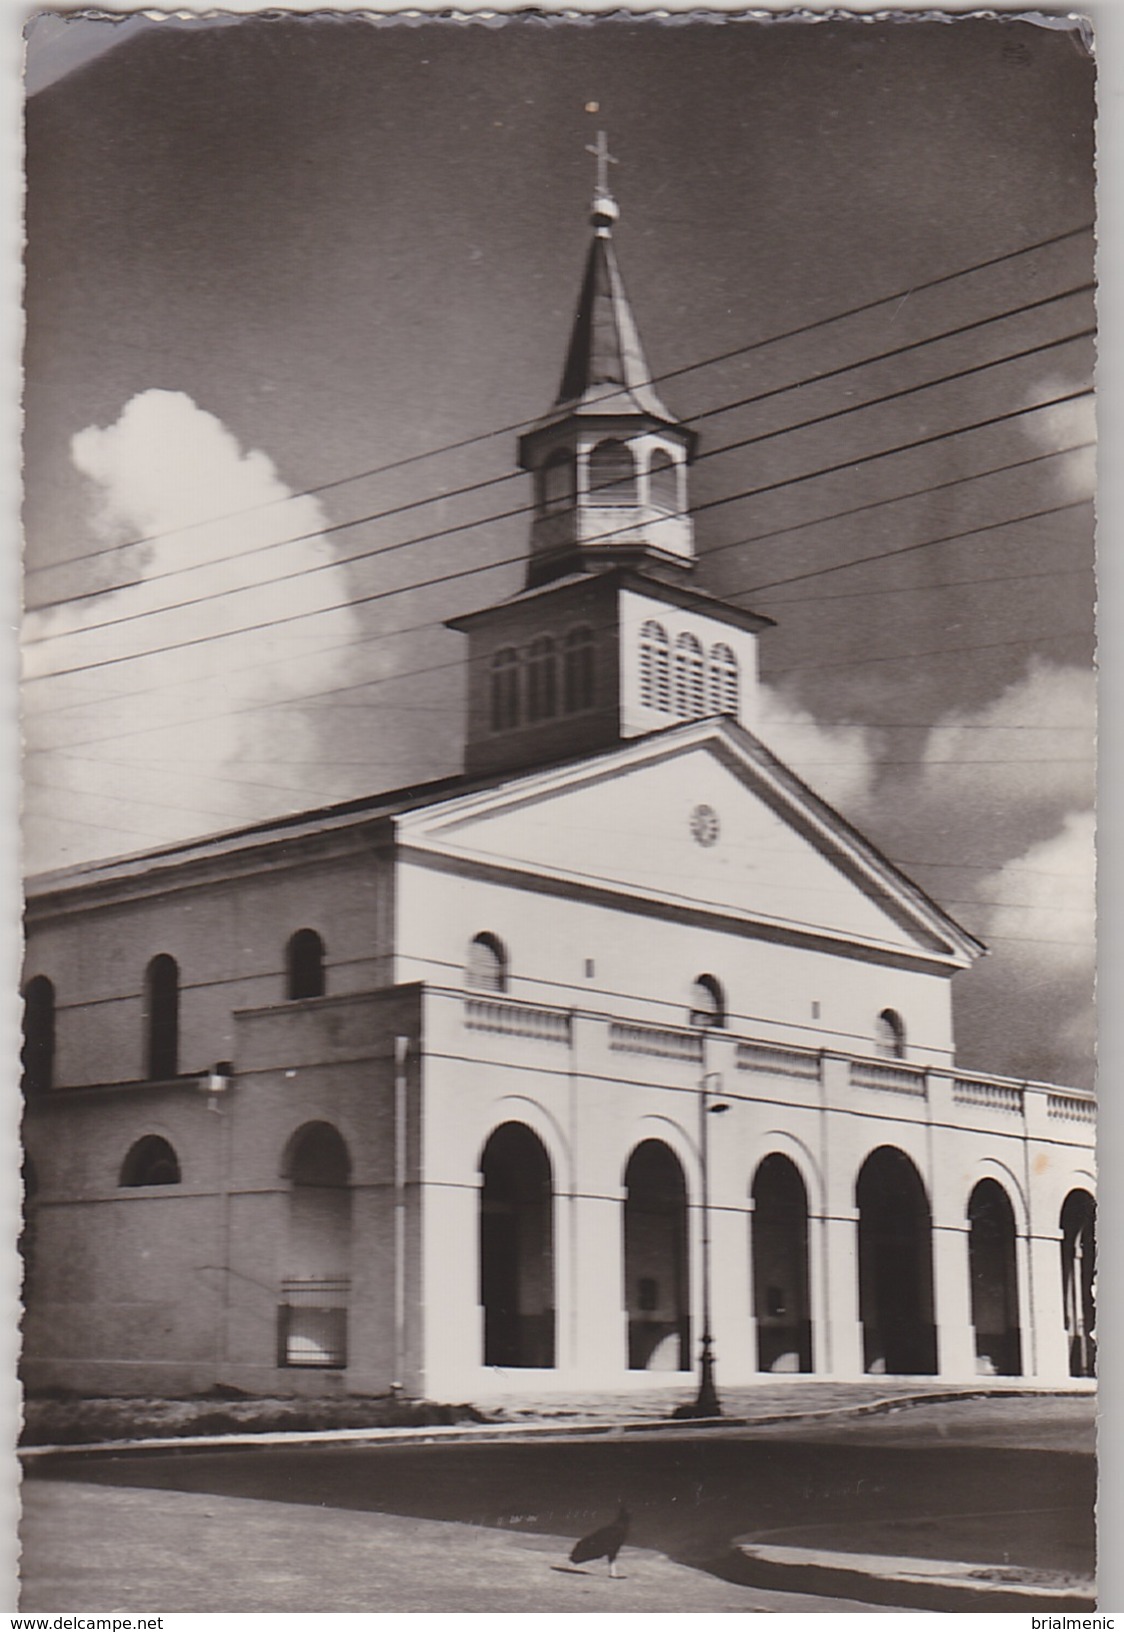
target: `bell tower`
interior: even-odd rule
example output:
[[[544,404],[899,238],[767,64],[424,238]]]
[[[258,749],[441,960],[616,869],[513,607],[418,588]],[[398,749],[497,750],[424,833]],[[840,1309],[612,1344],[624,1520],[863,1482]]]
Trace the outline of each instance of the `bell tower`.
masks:
[[[674,418],[654,389],[612,243],[612,230],[621,213],[608,187],[608,163],[614,162],[602,131],[595,149],[598,173],[591,214],[593,233],[560,387],[552,408],[519,441],[519,462],[535,481],[528,584],[537,586],[572,571],[614,565],[645,565],[668,569],[677,576],[694,565],[693,529],[688,510],[687,472],[697,437]]]
[[[696,433],[673,415],[656,392],[616,260],[611,233],[620,213],[608,186],[608,150],[603,132],[594,151],[599,166],[591,216],[593,232],[559,390],[552,407],[519,440],[519,462],[535,484],[526,587],[505,601],[449,621],[469,637],[466,769],[469,773],[515,770],[587,754],[692,719],[725,714],[752,728],[757,709],[757,633],[772,620],[717,599],[691,583],[696,552],[688,493],[688,468],[695,453]]]

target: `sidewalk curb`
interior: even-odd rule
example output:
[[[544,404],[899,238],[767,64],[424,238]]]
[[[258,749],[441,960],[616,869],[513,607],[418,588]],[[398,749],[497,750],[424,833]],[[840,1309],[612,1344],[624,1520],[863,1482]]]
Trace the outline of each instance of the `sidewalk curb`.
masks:
[[[879,1598],[888,1590],[905,1588],[911,1593],[916,1608],[975,1608],[988,1612],[1017,1608],[1087,1610],[1096,1608],[1096,1582],[1023,1566],[989,1564],[984,1562],[842,1552],[735,1540],[731,1551],[743,1560],[748,1573],[747,1583],[775,1585],[784,1578],[798,1573],[803,1590],[837,1593],[848,1588],[859,1599],[873,1588]]]
[[[827,1418],[875,1416],[914,1406],[1003,1398],[1085,1398],[1087,1393],[1059,1387],[943,1390],[881,1397],[876,1400],[811,1409],[772,1412],[753,1416],[726,1416],[711,1418],[645,1418],[604,1421],[596,1419],[562,1424],[542,1421],[436,1425],[422,1427],[295,1430],[159,1437],[70,1444],[16,1447],[19,1458],[29,1460],[90,1455],[173,1453],[186,1450],[231,1450],[263,1446],[417,1444],[455,1444],[501,1442],[515,1438],[558,1439],[620,1436],[631,1434],[714,1432],[808,1422]]]

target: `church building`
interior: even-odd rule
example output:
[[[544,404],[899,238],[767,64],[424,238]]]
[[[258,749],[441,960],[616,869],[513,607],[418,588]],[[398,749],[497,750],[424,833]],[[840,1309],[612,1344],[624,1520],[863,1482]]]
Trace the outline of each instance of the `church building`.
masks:
[[[443,1400],[681,1385],[693,1391],[703,1335],[712,1340],[722,1383],[878,1376],[1062,1381],[1094,1374],[1094,1102],[1084,1091],[957,1069],[950,990],[984,949],[757,738],[757,646],[772,620],[715,599],[699,582],[689,492],[696,437],[656,391],[614,254],[615,203],[602,183],[568,352],[555,404],[517,443],[534,495],[525,586],[509,599],[452,620],[464,639],[468,694],[464,774],[34,879],[28,884],[24,1071],[27,1198],[24,1372],[29,1387],[173,1395],[223,1384],[262,1394],[388,1391]]]

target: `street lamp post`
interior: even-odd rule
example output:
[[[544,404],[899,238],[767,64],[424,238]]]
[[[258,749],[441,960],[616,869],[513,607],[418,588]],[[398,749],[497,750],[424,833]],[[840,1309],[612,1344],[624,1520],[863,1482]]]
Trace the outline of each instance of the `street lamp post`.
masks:
[[[722,1113],[730,1108],[726,1103],[712,1101],[710,1087],[711,1082],[721,1084],[721,1074],[709,1073],[702,1078],[699,1091],[699,1126],[702,1278],[702,1331],[700,1343],[700,1371],[698,1392],[694,1401],[677,1409],[673,1415],[680,1418],[713,1418],[722,1416],[722,1408],[717,1394],[714,1375],[713,1335],[711,1329],[711,1276],[709,1180],[709,1115]]]

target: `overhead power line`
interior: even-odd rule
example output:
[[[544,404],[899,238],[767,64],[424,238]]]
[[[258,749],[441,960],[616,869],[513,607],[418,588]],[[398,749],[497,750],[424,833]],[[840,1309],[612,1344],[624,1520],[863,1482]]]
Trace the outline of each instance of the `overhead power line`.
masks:
[[[1050,237],[861,304],[650,377],[644,384],[654,385],[697,372],[851,318],[1069,240],[1095,230],[1090,222]],[[179,533],[254,514],[300,498],[314,496],[359,481],[399,470],[438,456],[459,451],[499,437],[532,429],[541,416],[513,422],[351,474],[299,489],[282,499],[202,518],[174,530]],[[812,376],[807,383],[813,383],[974,329],[1095,287],[1086,283],[1049,297],[843,367]],[[155,533],[67,558],[66,562],[46,564],[26,569],[28,576],[157,542],[164,534]],[[728,406],[740,406],[796,387],[785,386]],[[459,491],[469,492],[515,476],[514,472]],[[700,420],[727,409],[718,407],[693,417]],[[427,497],[418,503],[433,502],[438,498],[456,496],[452,493]]]
[[[814,578],[838,571],[853,565],[868,565],[869,561],[880,560],[933,547],[948,542],[955,542],[963,537],[972,537],[976,531],[985,532],[986,526],[979,529],[970,529],[964,534],[950,534],[938,539],[921,540],[917,543],[911,543],[877,553],[871,557],[862,557],[858,560],[841,561],[805,574],[796,574],[796,579],[780,579],[779,583],[789,583],[798,579]],[[443,663],[431,664],[390,674],[385,674],[345,685],[335,685],[324,692],[307,692],[304,700],[314,700],[322,695],[329,697],[354,690],[369,690],[372,685],[383,685],[398,681],[463,667],[463,658],[455,658]],[[347,641],[315,652],[311,656],[320,656],[360,645],[371,645],[377,641],[387,640],[388,635],[366,635],[353,641]],[[256,712],[257,708],[299,707],[299,704],[290,698],[275,698],[250,705],[242,710],[228,710],[228,712]],[[72,712],[73,708],[90,707],[90,700],[83,698],[77,702],[67,703],[37,711],[36,718],[53,714]],[[431,619],[412,627],[397,629],[394,635],[405,635],[424,632],[428,628],[442,628],[442,620]],[[288,659],[275,659],[270,664],[246,664],[246,671],[254,672],[267,667],[275,667],[280,663],[287,663]],[[1091,502],[1086,499],[1076,499],[1071,503],[1056,507],[1057,511],[1066,511]],[[170,681],[154,690],[175,690],[192,682]],[[115,697],[132,697],[133,693],[131,688],[110,696],[98,698],[98,702],[110,702]],[[759,593],[762,589],[773,588],[767,585],[751,591],[733,591],[730,599]],[[1021,519],[1038,519],[1039,511],[1032,517],[1015,517],[994,526],[1011,526]],[[39,677],[43,681],[50,679],[60,679],[59,670]],[[1031,463],[1055,455],[1035,455]],[[220,717],[213,715],[201,715],[202,720]],[[897,503],[889,499],[878,503]],[[1053,509],[1040,514],[1055,514]],[[979,478],[967,478],[967,480],[979,480]],[[102,737],[95,741],[105,741]],[[948,486],[947,482],[940,486]],[[152,695],[151,691],[144,695]]]
[[[353,596],[329,606],[274,617],[230,631],[215,631],[136,653],[123,653],[31,678],[42,679],[96,669],[214,641],[296,622],[426,588],[526,561],[526,552],[513,556],[474,565],[390,589]],[[1011,410],[947,431],[933,433],[896,446],[841,461],[832,465],[730,494],[693,506],[694,515],[763,494],[926,446],[1087,396],[1088,388],[1079,388],[1038,403]],[[26,643],[31,646],[157,616],[234,595],[258,592],[286,578],[306,578],[317,572],[349,563],[319,563],[300,572],[158,608],[101,621],[55,635],[46,634]],[[745,547],[744,539],[716,547],[706,553],[709,559],[729,549]],[[475,522],[443,529],[432,537],[440,537],[485,523]],[[419,538],[388,546],[372,554],[380,556],[424,539]],[[631,525],[599,535],[599,542],[633,530]],[[774,432],[759,438],[750,438],[717,451],[725,452],[757,440],[764,440]],[[775,587],[794,580],[778,580]]]
[[[402,550],[508,520],[536,516],[537,510],[533,503],[472,520],[445,524],[427,533],[357,551],[348,555],[296,566],[292,570],[136,612],[128,612],[85,625],[79,629],[35,637],[25,642],[27,646],[116,626],[236,596],[256,594],[274,585],[341,569],[363,561],[378,560]],[[699,455],[694,465],[736,451],[741,451],[948,384],[1091,337],[1096,331],[1091,326],[1055,339],[872,398],[724,443]],[[286,547],[296,543],[315,541],[335,533],[382,520],[391,512],[374,512],[362,517],[318,527],[265,546],[241,552],[230,560],[241,562],[263,549]],[[223,562],[209,561],[157,573],[136,581],[144,587],[167,578],[195,572],[213,571]],[[115,592],[99,588],[35,608],[39,612],[71,606]],[[692,507],[695,514],[731,500],[719,499]],[[602,535],[606,539],[635,530],[631,523]],[[845,461],[837,469],[865,463],[878,454]]]

